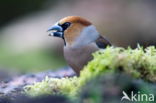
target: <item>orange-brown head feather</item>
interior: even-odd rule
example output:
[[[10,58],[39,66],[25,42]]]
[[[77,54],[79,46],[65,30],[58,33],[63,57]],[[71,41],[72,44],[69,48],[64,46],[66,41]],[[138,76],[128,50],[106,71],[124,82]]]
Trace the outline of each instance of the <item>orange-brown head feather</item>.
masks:
[[[92,23],[85,19],[81,17],[77,16],[70,16],[66,17],[62,19],[61,19],[59,23],[62,24],[66,22],[77,23],[81,24],[85,26],[88,26],[92,24]]]
[[[81,17],[77,16],[69,16],[67,17],[66,17],[60,20],[59,23],[61,25],[67,22],[70,22],[71,23],[70,27],[67,28],[64,32],[64,38],[66,42],[66,44],[67,42],[70,46],[80,34],[83,29],[84,28],[91,25],[91,24],[92,23],[87,20]]]

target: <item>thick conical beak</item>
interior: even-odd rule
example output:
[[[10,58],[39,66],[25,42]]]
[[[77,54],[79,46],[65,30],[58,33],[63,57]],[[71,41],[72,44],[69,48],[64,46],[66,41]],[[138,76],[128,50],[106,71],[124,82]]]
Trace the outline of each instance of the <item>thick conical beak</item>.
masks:
[[[49,34],[49,36],[61,37],[62,39],[63,35],[63,31],[62,27],[58,25],[55,25],[51,27],[47,30],[47,32],[51,32]]]

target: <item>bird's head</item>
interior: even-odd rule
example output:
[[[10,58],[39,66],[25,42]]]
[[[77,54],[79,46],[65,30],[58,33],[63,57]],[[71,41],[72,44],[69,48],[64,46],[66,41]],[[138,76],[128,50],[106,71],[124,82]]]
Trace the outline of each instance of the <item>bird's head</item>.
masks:
[[[92,23],[85,19],[81,17],[77,16],[69,16],[67,17],[66,17],[57,22],[56,24],[48,29],[49,35],[49,36],[53,36],[62,38],[64,40],[65,44],[65,45],[72,46],[82,46],[90,43],[91,42],[95,41],[98,37],[99,35],[97,31],[96,32],[96,28],[92,25]]]

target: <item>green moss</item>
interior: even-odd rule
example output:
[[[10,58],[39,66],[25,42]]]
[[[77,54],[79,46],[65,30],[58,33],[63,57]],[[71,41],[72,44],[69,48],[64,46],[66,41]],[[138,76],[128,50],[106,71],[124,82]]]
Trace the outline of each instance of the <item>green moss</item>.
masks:
[[[139,46],[137,47],[139,48],[133,49],[130,48],[126,49],[118,47],[117,48],[111,47],[106,48],[105,50],[101,50],[93,54],[94,58],[91,62],[88,63],[88,64],[81,73],[81,74],[80,78],[82,82],[84,81],[85,83],[86,79],[94,78],[95,76],[109,72],[114,72],[121,71],[129,74],[136,78],[142,78],[142,79],[154,82],[156,81],[156,48],[153,46],[144,49]]]
[[[45,80],[41,81],[43,82],[34,83],[34,85],[30,85],[25,87],[25,93],[26,93],[33,97],[36,96],[45,95],[43,94],[54,95],[71,95],[69,96],[75,95],[76,92],[73,91],[73,87],[75,87],[76,89],[77,85],[77,79],[78,79],[77,77],[67,78],[60,78],[62,79],[56,78],[50,78],[46,77]]]
[[[104,50],[102,50],[98,51],[93,54],[94,59],[87,64],[81,72],[80,77],[66,78],[57,79],[55,78],[47,78],[43,81],[39,83],[35,83],[34,85],[27,86],[26,92],[27,94],[32,96],[36,96],[44,94],[60,94],[72,96],[76,96],[84,85],[90,80],[95,78],[100,75],[103,75],[109,73],[123,72],[130,75],[135,78],[141,78],[148,81],[155,82],[156,80],[156,48],[152,46],[145,49],[144,49],[139,46],[137,47],[139,48],[133,49],[130,48],[126,49],[118,47],[108,47]]]

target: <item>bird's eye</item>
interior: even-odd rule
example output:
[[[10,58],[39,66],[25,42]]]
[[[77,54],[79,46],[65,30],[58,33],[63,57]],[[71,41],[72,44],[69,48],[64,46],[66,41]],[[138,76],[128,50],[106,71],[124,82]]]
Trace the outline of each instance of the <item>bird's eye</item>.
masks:
[[[67,22],[63,24],[60,26],[64,29],[62,30],[65,30],[69,27],[71,23],[69,22]]]

